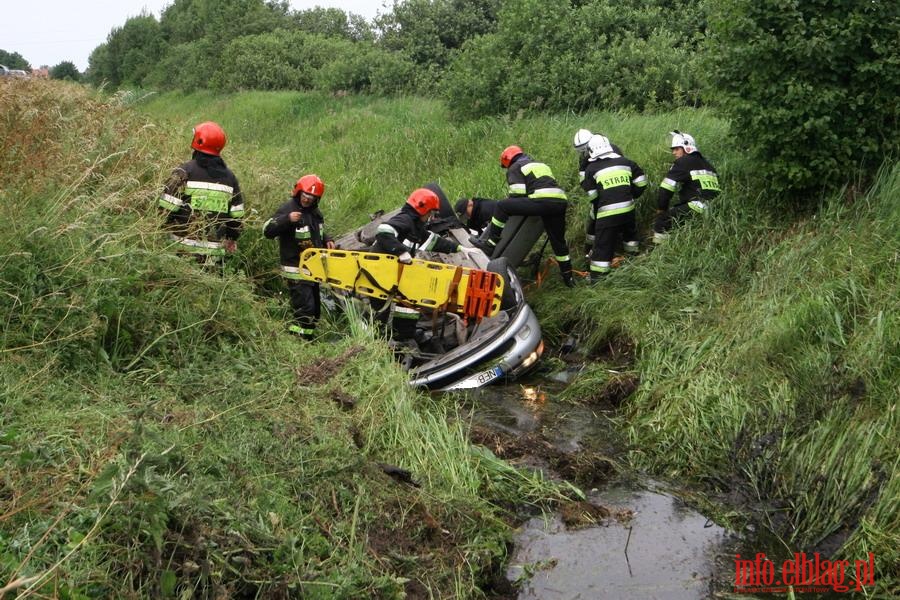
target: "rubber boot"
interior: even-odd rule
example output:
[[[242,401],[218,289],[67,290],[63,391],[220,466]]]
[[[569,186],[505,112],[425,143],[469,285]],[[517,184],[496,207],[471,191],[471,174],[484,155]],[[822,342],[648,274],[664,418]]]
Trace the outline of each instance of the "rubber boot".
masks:
[[[571,288],[575,287],[574,277],[572,271],[572,265],[571,261],[563,261],[559,263],[560,272],[564,283],[567,287]]]

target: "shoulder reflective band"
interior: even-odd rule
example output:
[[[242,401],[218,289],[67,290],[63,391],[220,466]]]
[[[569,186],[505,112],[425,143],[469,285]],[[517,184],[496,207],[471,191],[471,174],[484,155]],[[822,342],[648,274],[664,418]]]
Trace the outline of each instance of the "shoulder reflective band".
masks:
[[[526,175],[531,174],[536,178],[543,177],[548,177],[553,178],[552,171],[547,164],[536,162],[532,162],[524,165],[521,168],[522,173]]]

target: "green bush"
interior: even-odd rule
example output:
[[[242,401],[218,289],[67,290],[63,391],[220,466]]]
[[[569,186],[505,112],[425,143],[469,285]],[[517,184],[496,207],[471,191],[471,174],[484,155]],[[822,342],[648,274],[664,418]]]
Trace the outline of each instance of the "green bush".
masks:
[[[871,176],[889,154],[898,152],[900,104],[900,55],[897,50],[897,32],[900,27],[900,16],[894,3],[821,0],[800,3],[777,0],[729,0],[715,4],[711,17],[713,77],[727,113],[732,117],[737,143],[751,151],[758,161],[760,176],[769,192],[790,191],[797,197],[815,198],[820,190],[842,186],[860,175]]]
[[[452,112],[459,117],[472,117],[530,109],[583,110],[593,107],[648,109],[671,105],[696,104],[699,100],[699,72],[701,55],[695,50],[703,28],[702,16],[697,3],[687,2],[675,7],[633,2],[594,1],[575,6],[561,0],[546,2],[530,0],[501,10],[497,32],[470,40],[450,69],[445,82],[445,95]]]
[[[313,74],[319,65],[313,63],[309,56],[308,48],[315,44],[316,37],[299,31],[282,30],[251,36],[242,36],[230,42],[225,48],[213,79],[211,87],[224,90],[255,89],[265,90],[284,89],[307,89],[312,86]]]

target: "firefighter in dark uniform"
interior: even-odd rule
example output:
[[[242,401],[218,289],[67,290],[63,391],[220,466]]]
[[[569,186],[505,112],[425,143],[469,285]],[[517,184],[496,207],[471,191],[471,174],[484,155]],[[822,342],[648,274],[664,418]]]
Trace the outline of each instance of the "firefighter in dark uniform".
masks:
[[[334,248],[334,243],[324,230],[324,218],[318,206],[325,189],[324,182],[313,173],[300,178],[295,185],[290,199],[279,207],[273,216],[264,225],[264,236],[270,239],[278,238],[282,275],[287,279],[293,313],[296,323],[290,326],[289,330],[308,340],[314,338],[316,325],[321,313],[321,304],[319,283],[301,280],[299,274],[300,255],[306,248]]]
[[[210,266],[221,266],[226,254],[235,252],[242,227],[242,221],[245,211],[244,201],[237,178],[227,167],[220,154],[226,143],[225,131],[215,122],[204,122],[194,128],[191,146],[194,150],[191,160],[174,169],[157,204],[165,215],[165,228],[181,253],[192,255],[202,264]]]
[[[410,264],[416,252],[420,250],[440,253],[469,252],[478,251],[474,248],[465,247],[428,230],[425,225],[432,215],[440,209],[440,200],[434,191],[420,187],[412,192],[404,205],[398,213],[385,222],[378,225],[372,251],[395,255],[402,264]],[[394,303],[391,307],[392,336],[396,340],[406,340],[413,337],[419,314],[417,310],[401,306]],[[372,305],[379,311],[383,306],[383,302],[373,300]]]
[[[579,160],[578,168],[579,174],[579,183],[584,191],[588,194],[591,183],[585,184],[585,170],[589,161],[588,154],[589,154],[588,147],[590,140],[595,134],[586,129],[579,129],[576,133],[573,140],[573,147],[578,154]],[[592,206],[585,224],[585,257],[590,263],[590,255],[594,244],[595,234],[595,221],[594,216],[596,212],[596,207],[593,201]],[[622,155],[622,151],[615,144],[611,144],[614,152]]]
[[[496,210],[497,200],[475,197],[469,198],[462,198],[455,204],[455,209],[461,221],[466,228],[480,234],[486,230]]]
[[[532,216],[540,216],[560,269],[564,283],[571,288],[574,284],[571,259],[565,237],[567,198],[565,193],[558,185],[548,165],[535,161],[518,146],[509,146],[501,152],[500,161],[501,167],[507,170],[508,197],[499,201],[486,236],[486,243],[477,238],[469,237],[470,241],[490,255],[498,243],[509,216],[517,215]]]
[[[662,243],[667,239],[669,229],[673,226],[673,222],[684,220],[696,214],[705,214],[709,209],[709,202],[720,193],[718,176],[713,166],[700,153],[692,135],[677,131],[670,132],[672,140],[670,145],[675,161],[660,185],[657,208],[657,214],[654,225],[654,243]],[[670,202],[677,191],[678,195],[678,202],[670,207]]]
[[[624,243],[627,252],[638,252],[638,240],[635,215],[635,201],[646,189],[647,179],[642,169],[633,161],[616,152],[606,137],[594,134],[589,144],[588,162],[585,171],[585,186],[595,208],[595,240],[591,255],[590,267],[591,281],[597,282],[610,272],[614,252],[620,241]]]

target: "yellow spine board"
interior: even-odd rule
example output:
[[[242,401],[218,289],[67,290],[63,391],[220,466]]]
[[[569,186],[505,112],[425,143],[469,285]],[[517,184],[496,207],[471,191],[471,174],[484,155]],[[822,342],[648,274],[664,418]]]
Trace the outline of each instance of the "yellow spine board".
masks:
[[[326,283],[334,287],[361,295],[385,300],[390,297],[399,304],[414,308],[440,308],[450,312],[463,314],[470,282],[471,268],[415,259],[408,265],[400,264],[395,255],[366,252],[309,248],[301,254],[299,273],[302,279],[319,283]],[[499,313],[504,283],[502,277],[491,278],[495,282],[489,307],[485,316],[493,316]],[[452,286],[457,281],[455,294]],[[461,271],[457,279],[457,271]]]

